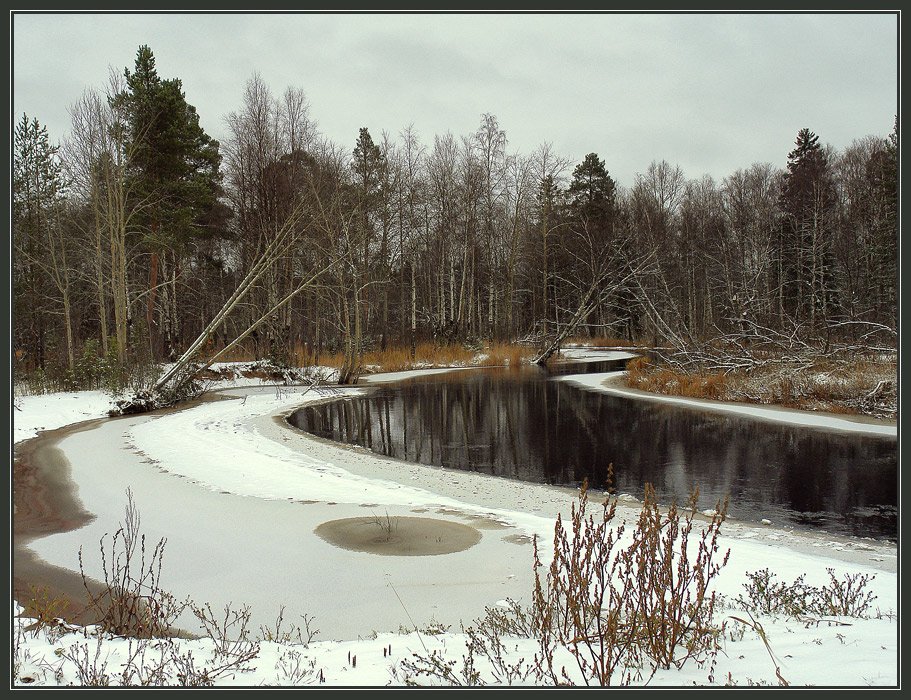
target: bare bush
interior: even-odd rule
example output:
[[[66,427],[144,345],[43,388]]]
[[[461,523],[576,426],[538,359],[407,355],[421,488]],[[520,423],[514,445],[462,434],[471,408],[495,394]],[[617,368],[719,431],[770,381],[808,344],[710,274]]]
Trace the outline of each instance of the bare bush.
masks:
[[[782,614],[789,617],[798,618],[808,615],[822,615],[864,618],[869,616],[876,596],[867,588],[869,583],[875,579],[875,575],[861,574],[847,574],[838,579],[833,568],[828,568],[829,583],[820,587],[807,585],[802,574],[791,584],[775,581],[776,576],[766,568],[747,574],[748,583],[744,584],[747,597],[739,596],[737,600],[746,611],[768,614]]]
[[[694,490],[683,513],[673,502],[665,514],[661,514],[652,485],[646,483],[644,501],[637,527],[633,534],[633,545],[622,552],[623,572],[628,577],[624,592],[627,602],[625,623],[631,626],[643,647],[646,655],[661,668],[681,667],[690,659],[702,660],[716,650],[717,629],[712,619],[717,602],[715,592],[709,592],[709,583],[727,563],[730,551],[720,555],[718,540],[721,525],[727,514],[727,501],[717,504],[710,522],[696,543],[696,555],[694,560],[690,558],[689,543],[697,510],[698,490]]]
[[[814,597],[814,611],[819,614],[863,618],[868,617],[873,601],[877,598],[872,592],[866,589],[869,582],[875,579],[875,575],[857,574],[846,574],[840,579],[836,577],[834,569],[828,567],[829,583],[818,589]]]
[[[296,649],[290,649],[282,652],[275,666],[283,685],[306,685],[325,682],[325,677],[323,671],[317,668],[315,659],[307,657]]]
[[[125,686],[153,687],[166,685],[170,682],[169,674],[172,668],[172,657],[175,652],[175,643],[169,639],[156,640],[128,638],[127,657],[119,677],[119,684]]]
[[[191,604],[191,610],[199,622],[206,636],[214,641],[215,656],[227,660],[234,660],[239,666],[256,657],[259,652],[259,644],[249,639],[249,627],[251,611],[248,605],[235,610],[230,604],[225,604],[223,613],[214,611],[209,603],[201,606]]]
[[[456,685],[510,684],[531,681],[560,685],[627,685],[635,681],[649,680],[659,668],[681,668],[689,662],[709,666],[710,680],[723,629],[714,622],[714,613],[720,602],[710,585],[727,563],[729,552],[720,553],[718,539],[728,504],[719,502],[707,525],[695,535],[697,491],[692,494],[685,510],[673,505],[663,514],[656,503],[654,488],[647,484],[642,509],[629,545],[622,546],[626,527],[613,524],[618,500],[605,500],[597,516],[588,512],[588,488],[584,483],[577,504],[573,502],[568,525],[558,516],[554,530],[554,555],[545,573],[537,540],[534,544],[535,583],[532,606],[528,611],[512,600],[507,609],[487,609],[486,616],[467,629],[467,650],[460,663],[436,651],[407,660],[400,665],[407,683],[416,684],[421,677]],[[533,660],[508,660],[506,646],[510,638],[533,638],[537,647]]]
[[[306,614],[300,615],[303,625],[285,625],[284,617],[285,607],[281,606],[277,615],[274,626],[260,625],[260,639],[264,641],[273,642],[282,644],[308,646],[315,638],[319,634],[320,630],[314,626],[314,618]]]
[[[107,669],[108,655],[103,655],[103,640],[99,634],[94,643],[94,651],[88,642],[74,644],[62,652],[61,656],[73,664],[79,681],[79,685],[84,686],[100,687],[109,686],[111,681],[111,676]]]
[[[559,518],[555,527],[554,557],[546,577],[542,580],[536,542],[536,582],[534,602],[542,669],[553,683],[576,684],[576,679],[561,665],[558,669],[554,655],[559,646],[569,650],[584,684],[610,685],[618,679],[621,684],[643,679],[644,663],[650,664],[652,675],[658,668],[683,667],[690,659],[702,665],[717,655],[719,630],[712,620],[717,601],[709,585],[727,562],[729,552],[719,554],[718,537],[728,504],[718,503],[713,517],[695,542],[696,554],[692,559],[690,540],[694,526],[698,492],[693,492],[684,513],[674,504],[662,515],[651,484],[646,485],[642,508],[630,545],[621,549],[617,546],[625,527],[608,528],[616,513],[616,500],[604,502],[600,519],[587,514],[587,489],[583,485],[578,508],[573,507],[568,531]]]
[[[97,615],[95,622],[106,632],[118,635],[140,637],[164,637],[169,635],[176,620],[186,606],[186,602],[180,602],[159,586],[166,538],[161,538],[148,554],[144,534],[140,533],[141,518],[135,504],[131,490],[127,489],[127,502],[124,521],[114,534],[107,549],[105,543],[107,533],[99,540],[104,580],[99,593],[94,591],[85,572],[82,547],[79,551],[80,574],[89,600],[88,609]]]

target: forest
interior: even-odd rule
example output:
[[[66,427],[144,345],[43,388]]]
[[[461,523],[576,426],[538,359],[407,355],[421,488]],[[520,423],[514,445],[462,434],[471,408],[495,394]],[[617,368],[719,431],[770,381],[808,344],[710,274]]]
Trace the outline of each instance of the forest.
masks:
[[[665,348],[730,367],[747,351],[888,352],[897,348],[898,121],[888,135],[861,135],[842,151],[826,145],[810,128],[799,128],[792,143],[782,143],[781,163],[748,163],[719,182],[708,176],[692,179],[659,155],[627,184],[610,176],[610,153],[591,152],[575,164],[544,142],[532,153],[512,152],[506,130],[492,113],[481,114],[477,131],[466,135],[438,134],[425,143],[411,125],[394,134],[361,128],[347,144],[334,143],[320,134],[304,90],[294,86],[276,95],[256,72],[247,80],[241,104],[224,118],[228,135],[219,144],[206,133],[178,78],[159,77],[151,48],[142,45],[131,68],[111,70],[104,88],[87,90],[71,108],[71,132],[50,135],[37,116],[22,114],[14,126],[12,209],[13,371],[39,389],[80,388],[101,380],[127,385],[144,369],[168,361],[268,358],[281,367],[316,364],[329,355],[341,356],[340,383],[357,381],[364,351],[429,343],[440,345],[514,341],[533,345],[544,359],[570,335]]]

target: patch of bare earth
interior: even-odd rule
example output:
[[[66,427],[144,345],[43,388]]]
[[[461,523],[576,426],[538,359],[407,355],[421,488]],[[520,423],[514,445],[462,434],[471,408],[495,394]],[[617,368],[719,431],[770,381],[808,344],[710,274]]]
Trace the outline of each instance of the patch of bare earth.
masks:
[[[316,528],[315,533],[329,543],[341,548],[381,555],[406,556],[423,556],[455,553],[469,548],[480,542],[481,534],[475,527],[435,518],[376,515],[372,517],[348,518],[326,522]]]

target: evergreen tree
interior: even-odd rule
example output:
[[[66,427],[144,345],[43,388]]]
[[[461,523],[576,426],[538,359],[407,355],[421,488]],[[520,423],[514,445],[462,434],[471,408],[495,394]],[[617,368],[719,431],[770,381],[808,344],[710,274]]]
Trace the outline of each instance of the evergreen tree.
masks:
[[[126,89],[114,98],[115,105],[123,116],[128,146],[133,155],[128,172],[129,190],[140,204],[136,224],[142,227],[149,256],[149,270],[146,321],[152,338],[151,347],[155,353],[158,324],[155,312],[160,279],[170,281],[170,287],[162,287],[162,293],[171,295],[162,301],[158,316],[163,320],[166,350],[170,356],[174,354],[179,321],[176,281],[180,273],[182,259],[195,239],[208,237],[221,230],[225,216],[218,200],[221,192],[219,143],[208,136],[200,125],[195,108],[187,103],[179,79],[162,80],[156,71],[154,55],[148,46],[143,45],[138,50],[133,72],[125,68]]]
[[[782,300],[781,309],[797,321],[809,320],[812,327],[825,320],[833,303],[832,264],[831,254],[836,198],[836,193],[828,158],[816,134],[806,128],[799,130],[794,149],[788,155],[787,171],[783,179],[780,204],[784,217],[782,243],[779,251],[782,274],[781,287]]]
[[[380,197],[386,166],[386,159],[380,148],[374,142],[367,127],[362,127],[359,131],[359,136],[352,154],[351,167],[356,179],[360,212],[362,219],[362,235],[366,236],[369,223],[369,217],[377,205]]]
[[[162,80],[158,75],[153,54],[149,46],[140,46],[133,71],[125,70],[127,89],[116,97],[123,107],[130,141],[135,147],[130,174],[138,197],[147,201],[146,218],[151,239],[162,246],[176,247],[196,236],[206,234],[198,225],[211,211],[221,193],[219,167],[219,143],[208,136],[199,124],[199,118],[194,106],[187,104],[180,79]]]
[[[572,180],[567,191],[571,215],[578,220],[583,220],[600,229],[607,229],[614,217],[616,206],[616,184],[607,171],[604,161],[600,159],[596,153],[589,153],[574,170]]]
[[[53,209],[62,193],[63,185],[62,169],[57,155],[59,146],[51,145],[46,127],[24,114],[14,130],[14,146],[12,200],[14,331],[17,348],[31,365],[44,368],[46,363],[46,338],[48,322],[45,300],[50,282],[44,252]]]
[[[597,292],[593,298],[598,300],[591,314],[582,320],[601,325],[613,322],[615,318],[611,310],[615,302],[615,290],[607,278],[618,272],[617,266],[621,263],[618,248],[618,240],[615,236],[615,220],[617,204],[615,182],[608,173],[603,160],[595,153],[589,153],[574,170],[572,179],[566,193],[566,214],[569,236],[563,239],[565,254],[572,278],[577,281],[579,289],[595,288]],[[572,301],[568,299],[562,303],[568,307],[572,307]],[[577,289],[570,296],[579,296]]]

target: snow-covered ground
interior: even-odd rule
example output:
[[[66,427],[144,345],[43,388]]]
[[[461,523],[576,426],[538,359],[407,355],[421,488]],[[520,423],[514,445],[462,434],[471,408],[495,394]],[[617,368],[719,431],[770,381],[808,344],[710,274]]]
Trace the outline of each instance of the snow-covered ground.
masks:
[[[160,415],[122,418],[65,437],[57,445],[67,457],[79,500],[96,518],[82,529],[33,540],[28,546],[47,563],[78,572],[78,551],[83,546],[86,572],[100,578],[99,539],[122,521],[126,487],[133,491],[148,542],[167,537],[162,578],[167,589],[200,603],[250,605],[252,631],[271,624],[283,604],[289,621],[310,614],[321,634],[307,647],[263,642],[243,673],[231,672],[215,680],[222,685],[325,683],[331,685],[398,685],[405,682],[400,662],[435,650],[460,663],[467,638],[459,629],[507,597],[529,604],[533,581],[530,536],[539,535],[547,556],[557,512],[569,513],[571,490],[389,460],[363,450],[321,441],[286,427],[282,418],[299,405],[361,390],[302,391],[290,387],[250,387],[224,391],[227,398]],[[744,592],[746,573],[767,567],[788,583],[805,574],[808,585],[824,585],[829,567],[842,574],[875,576],[870,585],[880,618],[832,620],[808,625],[779,616],[758,616],[785,679],[793,685],[894,685],[898,682],[897,555],[895,546],[866,540],[808,535],[729,521],[722,528],[722,546],[732,554],[715,587],[731,601]],[[315,527],[332,519],[376,515],[429,517],[475,526],[482,535],[478,544],[464,551],[434,556],[384,556],[334,547],[312,533]],[[78,629],[60,637],[14,628],[20,664],[16,683],[82,683],[75,660],[84,649],[97,667],[105,663],[112,683],[116,683],[138,643],[122,639],[105,639],[96,657],[97,640]],[[713,674],[714,684],[778,684],[774,664],[757,630],[740,628],[730,616],[746,616],[730,608],[718,614],[731,628]],[[39,430],[106,414],[107,406],[97,392],[22,398],[16,417],[16,441]],[[218,665],[212,640],[170,641],[168,650],[146,648],[146,659],[192,651],[198,665]],[[659,671],[651,685],[708,685],[709,669],[690,665],[679,671]],[[510,639],[507,657],[531,659],[535,650],[532,640]],[[621,497],[620,518],[633,521],[639,508],[630,495]],[[180,623],[192,633],[194,620],[185,616]]]
[[[102,391],[82,391],[74,392],[45,394],[16,397],[12,417],[14,443],[36,436],[39,431],[52,430],[76,422],[105,417],[113,404],[110,395]]]
[[[696,409],[738,414],[764,420],[834,430],[892,436],[897,436],[897,426],[875,421],[852,420],[834,415],[740,403],[704,400],[646,392],[625,387],[616,380],[624,375],[624,371],[559,376],[555,379],[572,383],[583,388],[630,398],[636,398],[691,407]]]
[[[561,350],[560,357],[561,360],[576,362],[601,362],[628,359],[631,359],[639,355],[635,352],[620,350],[605,350],[597,348],[583,347],[568,347]]]

